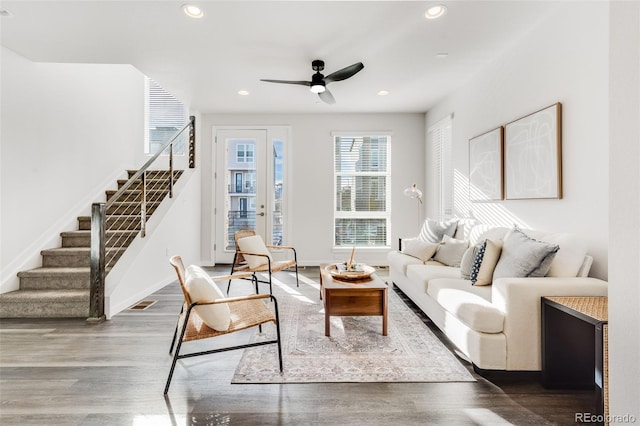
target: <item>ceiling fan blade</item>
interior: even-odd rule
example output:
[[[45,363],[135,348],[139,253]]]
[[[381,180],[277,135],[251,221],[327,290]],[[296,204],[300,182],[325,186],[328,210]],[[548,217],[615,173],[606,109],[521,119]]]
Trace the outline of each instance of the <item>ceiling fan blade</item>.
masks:
[[[325,83],[329,83],[335,81],[339,81],[347,79],[351,77],[363,69],[364,65],[360,62],[354,64],[337,71],[329,75],[324,79]]]
[[[321,93],[318,94],[321,100],[328,104],[335,104],[335,99],[329,90],[326,90]]]
[[[311,86],[311,82],[307,81],[297,81],[281,80],[263,79],[259,80],[261,81],[275,83],[292,84],[301,85],[309,87]]]

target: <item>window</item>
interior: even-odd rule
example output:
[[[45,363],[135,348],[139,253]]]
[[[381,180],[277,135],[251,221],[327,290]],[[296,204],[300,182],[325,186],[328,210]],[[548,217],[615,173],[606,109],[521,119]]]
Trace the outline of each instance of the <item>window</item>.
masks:
[[[434,154],[434,164],[436,168],[436,175],[438,182],[438,193],[439,211],[440,219],[446,219],[453,216],[453,178],[452,155],[452,115],[449,115],[429,128],[428,133],[429,140],[432,145]]]
[[[238,144],[236,148],[236,163],[254,163],[254,153],[255,145],[251,144]]]
[[[386,135],[368,135],[356,136],[334,135],[334,176],[335,198],[334,202],[335,247],[389,247],[390,223],[390,137]]]
[[[146,95],[146,114],[147,130],[145,140],[145,154],[154,154],[187,123],[187,115],[183,103],[166,91],[156,82],[147,78],[146,83],[147,88]],[[181,155],[185,154],[186,141],[188,137],[188,133],[186,132],[176,140],[174,147],[174,154]]]

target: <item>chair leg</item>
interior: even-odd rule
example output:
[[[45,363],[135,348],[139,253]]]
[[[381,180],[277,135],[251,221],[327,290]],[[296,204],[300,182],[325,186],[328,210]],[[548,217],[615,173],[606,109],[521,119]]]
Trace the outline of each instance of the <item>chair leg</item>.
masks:
[[[297,262],[296,261],[295,269],[296,277],[296,281],[297,287],[299,287],[299,283],[298,268]]]
[[[177,346],[175,352],[173,356],[172,364],[170,370],[165,387],[164,392],[165,396],[168,392],[177,361],[179,356],[180,350],[186,330],[188,325],[191,309],[189,308],[185,316],[184,323],[182,328]]]
[[[236,262],[237,258],[237,253],[235,253],[230,273],[230,275],[233,275]],[[230,287],[232,279],[229,279],[228,283],[227,294],[228,296],[230,289]]]
[[[281,339],[280,328],[279,313],[277,303],[277,301],[275,297],[271,296],[272,301],[273,300],[274,304],[276,319],[277,344],[278,349],[278,353],[280,373],[283,373],[283,363],[282,358]]]
[[[177,333],[178,333],[179,322],[180,317],[182,314],[184,310],[184,305],[183,303],[176,325],[173,336],[172,341],[170,348],[169,354],[172,354],[174,346],[176,342]]]

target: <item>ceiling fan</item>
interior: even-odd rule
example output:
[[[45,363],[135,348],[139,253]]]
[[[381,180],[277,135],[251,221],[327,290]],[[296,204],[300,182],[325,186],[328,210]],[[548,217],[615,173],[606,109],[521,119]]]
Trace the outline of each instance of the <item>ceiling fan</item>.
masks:
[[[312,60],[312,69],[316,72],[312,76],[311,81],[296,81],[284,80],[262,79],[260,81],[275,83],[292,84],[301,85],[309,87],[312,92],[317,93],[321,100],[329,104],[334,104],[335,100],[332,94],[326,87],[326,85],[332,82],[345,80],[351,77],[363,69],[364,65],[360,62],[351,65],[332,73],[325,77],[321,72],[324,70],[324,61],[320,60]]]

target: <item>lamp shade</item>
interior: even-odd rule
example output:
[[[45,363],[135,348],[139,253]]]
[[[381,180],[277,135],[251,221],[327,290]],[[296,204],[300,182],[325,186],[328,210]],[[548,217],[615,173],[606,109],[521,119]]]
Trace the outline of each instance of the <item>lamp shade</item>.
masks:
[[[410,198],[414,198],[418,199],[421,204],[422,200],[423,192],[417,188],[416,184],[413,184],[410,188],[406,188],[404,191],[404,195]]]

